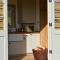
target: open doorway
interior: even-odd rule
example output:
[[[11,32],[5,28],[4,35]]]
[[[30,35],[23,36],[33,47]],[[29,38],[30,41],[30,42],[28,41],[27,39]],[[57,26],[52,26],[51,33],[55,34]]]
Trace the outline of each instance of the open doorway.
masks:
[[[47,28],[47,0],[8,0],[8,26],[9,38],[8,43],[9,41],[9,50],[8,48],[9,52],[8,51],[9,55],[9,60],[29,60],[27,59],[33,60],[34,58],[32,53],[32,49],[40,45],[42,45],[42,46],[47,48],[48,44],[48,38],[47,31],[48,33]]]

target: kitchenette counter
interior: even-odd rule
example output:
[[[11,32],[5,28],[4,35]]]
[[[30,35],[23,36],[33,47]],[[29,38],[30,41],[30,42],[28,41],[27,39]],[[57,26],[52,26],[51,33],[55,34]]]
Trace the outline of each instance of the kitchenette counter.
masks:
[[[10,32],[7,34],[36,34],[41,32]]]

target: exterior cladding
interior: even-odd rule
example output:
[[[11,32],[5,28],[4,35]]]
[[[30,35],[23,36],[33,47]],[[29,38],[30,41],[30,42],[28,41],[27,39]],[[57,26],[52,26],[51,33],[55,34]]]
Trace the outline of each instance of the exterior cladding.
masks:
[[[3,0],[0,0],[0,30],[4,29],[3,28]]]

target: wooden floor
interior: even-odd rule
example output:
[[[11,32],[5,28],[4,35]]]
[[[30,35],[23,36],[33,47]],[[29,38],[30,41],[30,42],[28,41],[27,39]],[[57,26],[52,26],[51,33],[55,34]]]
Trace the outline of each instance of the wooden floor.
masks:
[[[33,54],[21,54],[21,55],[9,56],[9,59],[7,60],[34,60]]]

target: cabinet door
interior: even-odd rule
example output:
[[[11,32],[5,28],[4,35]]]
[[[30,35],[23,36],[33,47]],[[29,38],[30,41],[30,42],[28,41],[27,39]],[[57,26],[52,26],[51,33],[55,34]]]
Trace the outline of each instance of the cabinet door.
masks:
[[[32,35],[32,43],[31,41],[32,45],[32,49],[38,47],[40,44],[40,33],[35,33],[33,34]]]
[[[32,35],[30,34],[26,34],[25,39],[26,37],[26,44],[27,48],[26,46],[27,50],[27,53],[31,53],[32,51]]]
[[[27,48],[27,53],[32,53],[32,49],[38,47],[40,44],[40,34],[38,33],[39,34],[35,33],[37,34],[33,33],[35,34],[31,33],[33,34],[26,34],[26,42],[27,46],[26,44]]]

